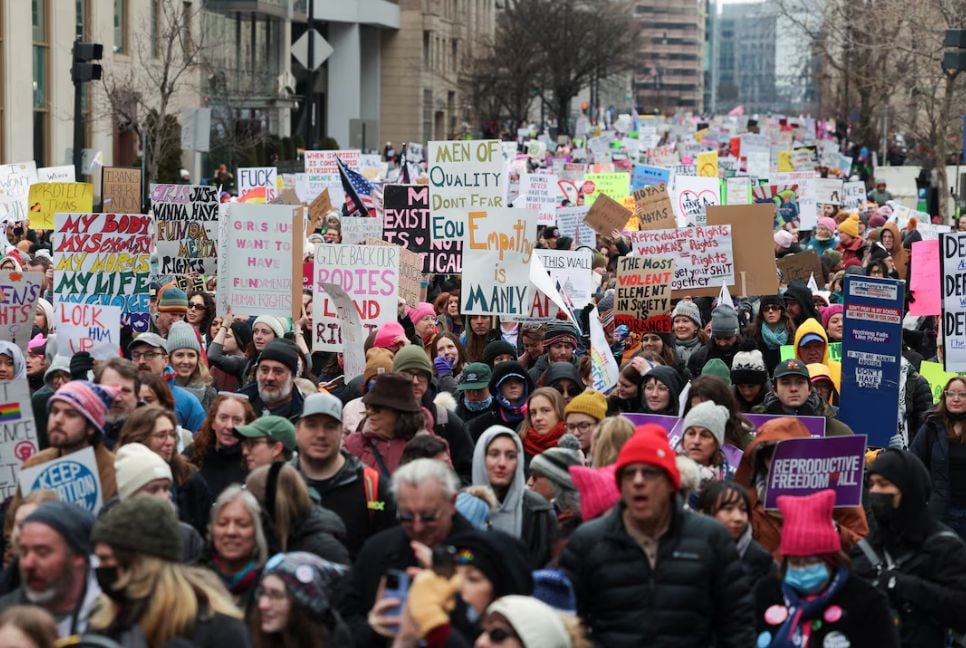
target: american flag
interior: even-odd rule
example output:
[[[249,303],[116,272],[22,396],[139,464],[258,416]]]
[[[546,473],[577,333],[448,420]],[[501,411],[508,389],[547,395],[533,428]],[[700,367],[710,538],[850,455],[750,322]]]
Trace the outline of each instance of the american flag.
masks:
[[[372,196],[374,187],[367,179],[360,174],[348,168],[341,159],[336,157],[341,180],[346,196],[345,208],[348,216],[370,216],[375,207]]]

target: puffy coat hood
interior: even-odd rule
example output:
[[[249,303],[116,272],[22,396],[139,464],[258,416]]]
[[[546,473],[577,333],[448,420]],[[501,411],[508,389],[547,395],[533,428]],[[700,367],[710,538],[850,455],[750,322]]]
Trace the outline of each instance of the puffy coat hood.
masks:
[[[672,415],[677,415],[679,408],[679,400],[681,392],[684,387],[682,380],[678,372],[674,368],[663,365],[652,367],[645,375],[640,389],[641,399],[645,412],[659,414],[669,413]],[[664,412],[651,412],[647,407],[646,399],[644,397],[644,386],[649,378],[655,377],[670,389],[670,401],[668,406]]]
[[[803,322],[796,331],[794,342],[795,357],[801,360],[799,349],[801,341],[805,335],[812,334],[818,335],[825,341],[825,350],[821,364],[825,365],[829,369],[830,375],[839,390],[841,381],[841,363],[830,358],[829,347],[829,342],[827,333],[820,323],[819,319],[810,317]]]
[[[472,467],[472,481],[474,485],[484,485],[492,488],[486,469],[485,460],[487,449],[495,438],[505,436],[513,440],[517,453],[517,463],[514,477],[500,505],[490,516],[492,527],[519,538],[522,532],[523,496],[526,488],[524,472],[524,452],[521,439],[512,429],[501,426],[492,426],[481,435],[474,448]]]

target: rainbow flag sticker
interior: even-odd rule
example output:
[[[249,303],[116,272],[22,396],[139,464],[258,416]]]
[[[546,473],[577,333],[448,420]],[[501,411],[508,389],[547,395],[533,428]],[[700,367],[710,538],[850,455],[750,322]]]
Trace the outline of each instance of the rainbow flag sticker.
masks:
[[[21,418],[21,411],[19,403],[14,402],[12,403],[0,404],[0,422],[5,422],[17,420]]]

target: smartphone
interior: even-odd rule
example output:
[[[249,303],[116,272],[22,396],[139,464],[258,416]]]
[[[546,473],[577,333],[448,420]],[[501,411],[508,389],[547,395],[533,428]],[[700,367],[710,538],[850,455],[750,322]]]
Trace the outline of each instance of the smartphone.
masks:
[[[405,604],[410,584],[410,578],[404,570],[388,569],[385,575],[385,587],[383,593],[383,598],[394,598],[399,600],[400,604],[390,609],[388,613],[394,616],[402,614]],[[398,631],[398,626],[395,627],[396,631]]]
[[[432,568],[435,573],[446,578],[452,577],[455,572],[455,566],[454,559],[456,552],[455,546],[439,545],[433,549],[432,560]]]

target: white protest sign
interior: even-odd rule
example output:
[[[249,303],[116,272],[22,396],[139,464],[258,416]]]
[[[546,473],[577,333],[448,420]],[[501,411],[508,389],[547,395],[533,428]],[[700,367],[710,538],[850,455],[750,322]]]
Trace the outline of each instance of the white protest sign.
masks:
[[[17,380],[0,382],[0,431],[2,431],[2,443],[0,443],[0,498],[5,499],[14,495],[18,484],[17,480],[21,464],[39,450],[35,424],[32,412],[30,392],[26,378]]]
[[[750,192],[751,182],[749,177],[733,177],[725,179],[725,203],[728,205],[741,205],[750,204]]]
[[[341,324],[341,332],[343,344],[343,366],[344,382],[348,383],[351,379],[364,373],[366,362],[364,346],[365,337],[359,315],[351,299],[339,285],[331,283],[323,283],[321,286],[331,300]]]
[[[812,230],[816,228],[818,215],[815,182],[817,178],[815,171],[798,171],[796,172],[778,173],[772,174],[770,181],[777,185],[798,185],[797,194],[799,214],[798,230]]]
[[[538,225],[553,225],[555,221],[555,210],[565,197],[559,186],[557,177],[550,174],[526,174],[521,177],[519,198],[514,202],[514,206],[538,211]]]
[[[536,253],[553,280],[558,283],[571,300],[575,309],[581,309],[589,303],[594,289],[591,266],[592,258],[592,251],[586,247],[575,251],[564,251],[536,249]]]
[[[594,389],[601,392],[606,392],[616,385],[619,377],[620,368],[606,339],[605,333],[599,319],[598,309],[594,307],[589,316],[589,320],[591,347],[590,351],[591,363],[591,374]]]
[[[30,185],[39,181],[35,162],[29,162],[0,165],[0,196],[6,199],[7,204],[0,209],[5,221],[10,222],[28,219],[28,197]]]
[[[864,182],[860,181],[853,181],[843,183],[842,196],[842,207],[847,210],[854,211],[859,210],[866,201],[866,191]]]
[[[672,203],[679,227],[707,224],[707,207],[721,204],[720,193],[720,183],[718,179],[706,177],[675,175]]]
[[[304,172],[313,177],[314,182],[322,184],[323,188],[327,188],[333,205],[339,208],[345,201],[345,194],[338,168],[337,159],[341,160],[348,168],[355,171],[359,170],[361,151],[356,149],[349,150],[319,150],[305,151],[304,164]],[[296,178],[297,190],[298,194],[298,178]],[[321,193],[321,189],[316,194]]]
[[[260,189],[264,190],[263,194],[264,202],[270,202],[278,196],[277,175],[277,169],[273,167],[250,167],[238,169],[238,194],[240,200],[245,200],[253,190]]]
[[[430,191],[431,233],[432,240],[458,240],[464,238],[468,212],[504,207],[504,167],[501,142],[497,140],[475,140],[471,141],[431,141],[428,145],[428,175]]]
[[[561,237],[568,237],[573,239],[576,246],[588,246],[596,250],[597,233],[590,225],[585,222],[585,218],[590,208],[589,206],[580,206],[578,207],[567,207],[557,208],[555,214],[557,226]]]
[[[295,173],[295,192],[300,201],[304,203],[310,203],[324,191],[329,186],[326,180],[326,176],[317,174]]]
[[[723,281],[728,284],[734,283],[734,262],[731,225],[716,225],[712,226],[630,232],[633,254],[648,257],[653,256],[674,258],[676,262],[672,290],[687,290],[693,288],[715,286]]]
[[[21,492],[24,496],[37,489],[46,489],[55,491],[62,501],[78,504],[96,516],[103,503],[103,492],[93,448],[88,447],[65,455],[58,458],[20,471],[19,482]]]
[[[465,315],[498,315],[512,318],[527,314],[530,308],[525,304],[529,281],[529,266],[536,242],[536,213],[525,209],[495,208],[470,211],[466,231],[463,237],[463,280],[461,294],[461,313]]]
[[[337,307],[322,286],[331,283],[339,285],[351,299],[358,314],[366,336],[380,325],[397,320],[397,301],[400,276],[400,261],[399,248],[394,245],[381,246],[363,245],[323,244],[317,246],[313,282],[316,292],[313,302],[313,351],[342,351],[344,343]]]
[[[39,168],[37,171],[39,182],[75,182],[75,167],[72,165],[66,165],[62,166],[48,167]]]
[[[746,155],[746,171],[750,176],[761,177],[767,177],[770,172],[770,153],[766,150],[764,151],[749,151]]]
[[[119,357],[120,327],[122,308],[118,305],[105,305],[89,303],[71,303],[60,300],[54,306],[57,331],[57,343],[58,355],[69,357],[81,352],[88,352],[95,360],[106,360],[113,357]]]
[[[383,218],[377,215],[373,217],[347,217],[342,219],[341,224],[341,229],[342,243],[348,245],[356,245],[363,244],[368,238],[382,239],[383,235]]]
[[[842,201],[842,194],[843,184],[842,180],[833,178],[819,178],[814,180],[815,190],[815,199],[818,204],[826,204],[839,205]]]
[[[39,272],[20,272],[9,270],[0,271],[0,340],[5,340],[17,345],[26,356],[27,346],[32,334],[37,301],[43,291],[43,274]]]
[[[532,292],[536,291],[545,296],[552,307],[547,307],[541,322],[545,322],[549,319],[556,319],[558,312],[562,311],[579,330],[580,326],[569,307],[545,268],[539,256],[534,255],[530,263],[529,276],[531,292],[529,296],[532,301],[526,302],[536,305],[540,300]],[[530,316],[537,315],[531,311]]]

